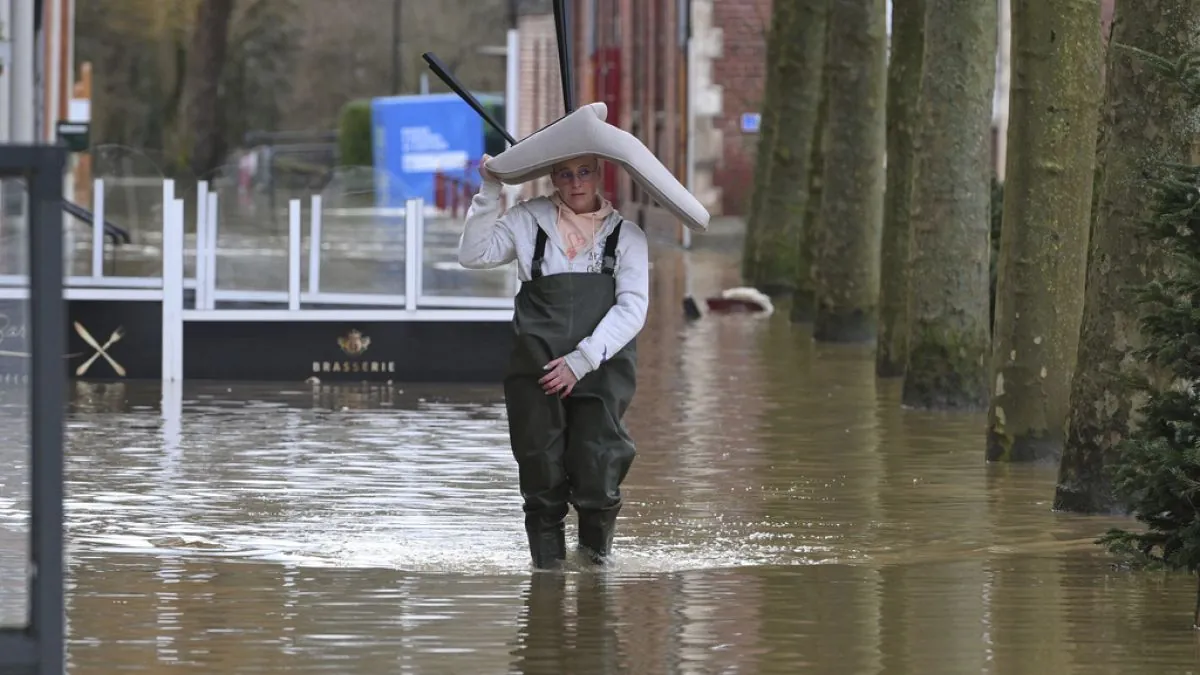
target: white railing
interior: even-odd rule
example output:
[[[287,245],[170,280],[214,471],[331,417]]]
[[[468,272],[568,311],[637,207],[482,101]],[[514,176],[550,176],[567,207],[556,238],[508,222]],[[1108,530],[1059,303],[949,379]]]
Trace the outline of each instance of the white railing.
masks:
[[[105,201],[103,180],[97,179],[93,191],[94,227],[90,275],[66,276],[64,292],[65,299],[155,301],[162,303],[162,380],[167,383],[182,381],[184,326],[186,321],[309,321],[376,322],[399,321],[486,322],[511,320],[516,281],[515,268],[509,275],[508,297],[426,295],[423,291],[424,263],[425,206],[422,199],[408,199],[402,212],[405,224],[405,278],[403,294],[321,292],[322,201],[319,194],[310,198],[307,290],[301,287],[303,232],[301,199],[291,199],[288,205],[287,288],[283,291],[217,289],[219,200],[206,181],[197,185],[195,277],[185,277],[185,201],[175,196],[175,181],[162,180],[162,277],[107,276],[103,270]],[[0,299],[28,298],[28,277],[24,275],[0,275]],[[217,308],[220,302],[243,302],[281,305],[280,309]],[[194,290],[194,306],[184,307],[185,290]],[[356,309],[322,309],[304,305],[360,306]]]
[[[174,197],[174,180],[165,180],[163,184],[163,218],[164,222],[162,246],[162,378],[164,382],[183,381],[183,319],[184,291],[183,283],[184,273],[183,247],[184,231],[184,201]]]
[[[161,282],[163,313],[163,354],[162,377],[164,382],[182,381],[184,322],[189,321],[460,321],[507,321],[511,319],[512,298],[464,298],[470,304],[458,309],[431,309],[423,307],[425,298],[422,294],[424,205],[421,199],[408,200],[405,210],[406,240],[406,280],[404,298],[391,298],[377,294],[321,293],[319,289],[320,259],[321,201],[319,196],[312,197],[310,218],[309,293],[301,292],[302,224],[301,201],[295,198],[289,202],[288,261],[287,292],[254,291],[220,292],[215,288],[217,207],[216,196],[203,183],[196,199],[206,207],[197,217],[196,306],[190,310],[184,308],[185,279],[183,266],[184,202],[173,195],[174,182],[167,179],[163,185],[163,275]],[[214,302],[236,294],[240,298],[267,302],[285,300],[287,309],[216,309]],[[302,308],[303,302],[351,305],[372,305],[376,308],[359,310]],[[496,301],[490,308],[480,308],[479,302]],[[380,309],[379,306],[395,306],[402,309]]]
[[[463,311],[512,309],[517,284],[515,270],[508,276],[505,296],[473,296],[427,295],[424,291],[424,244],[426,208],[422,199],[410,199],[402,209],[322,209],[322,195],[312,195],[309,204],[308,281],[306,290],[301,288],[303,234],[302,201],[294,198],[288,203],[288,270],[286,291],[270,291],[217,288],[219,197],[206,180],[197,184],[196,205],[195,276],[183,278],[183,287],[194,292],[194,302],[189,311],[217,311],[217,303],[277,303],[292,311],[320,311],[302,305],[336,305],[403,309],[409,311],[438,309]],[[326,211],[337,214],[354,211],[354,215],[376,215],[403,216],[405,224],[405,278],[403,295],[394,294],[321,291],[322,220]],[[64,280],[67,299],[159,300],[164,286],[163,277],[106,275],[104,271],[105,238],[103,227],[94,227],[93,232],[90,275],[70,275]],[[0,298],[21,297],[27,281],[24,275],[0,275]],[[95,179],[93,189],[93,209],[96,223],[104,222],[106,212],[104,179]],[[168,249],[166,233],[170,201],[163,201],[164,236],[162,249],[165,262]],[[163,200],[174,199],[174,180],[162,180]],[[171,243],[183,254],[184,238]]]

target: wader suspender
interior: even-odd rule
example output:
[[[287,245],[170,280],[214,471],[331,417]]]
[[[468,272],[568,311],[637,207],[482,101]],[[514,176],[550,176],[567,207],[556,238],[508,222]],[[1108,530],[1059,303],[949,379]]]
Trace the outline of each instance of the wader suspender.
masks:
[[[613,276],[616,263],[616,251],[620,233],[623,222],[620,222],[606,239],[604,248],[602,273]],[[542,269],[548,237],[545,230],[535,224],[537,231],[534,253],[531,266],[531,276],[534,280],[543,276]]]

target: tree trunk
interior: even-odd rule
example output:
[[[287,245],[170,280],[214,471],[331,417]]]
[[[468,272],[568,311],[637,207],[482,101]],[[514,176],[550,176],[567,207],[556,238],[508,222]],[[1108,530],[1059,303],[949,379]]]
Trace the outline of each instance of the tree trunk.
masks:
[[[837,0],[830,5],[827,65],[829,81],[827,119],[828,144],[825,153],[823,197],[820,225],[816,234],[817,254],[813,259],[816,296],[815,340],[829,342],[873,342],[876,338],[880,271],[879,262],[885,180],[884,159],[886,148],[886,6],[884,0]]]
[[[1061,456],[1066,415],[1082,316],[1095,161],[1102,53],[1099,0],[1013,0],[1014,61],[1008,160],[997,281],[991,400],[986,456],[989,461],[1057,460]]]
[[[191,139],[190,168],[197,178],[206,177],[220,165],[221,143],[219,85],[226,58],[229,25],[235,0],[201,0],[197,13],[197,18],[187,65],[187,94],[185,98],[185,137]]]
[[[770,112],[763,115],[770,120],[773,129],[760,140],[759,152],[766,155],[759,160],[758,168],[764,171],[762,178],[756,180],[754,197],[756,213],[745,261],[745,277],[757,288],[772,297],[788,297],[793,293],[801,264],[802,239],[808,192],[796,186],[808,184],[812,145],[821,93],[821,77],[825,54],[825,27],[829,0],[797,0],[779,4],[773,14],[771,40],[777,44],[769,48],[774,57],[768,76]]]
[[[791,321],[797,323],[812,323],[815,319],[815,282],[813,264],[817,243],[823,201],[824,165],[825,149],[828,145],[828,68],[823,66],[820,78],[819,101],[811,149],[810,168],[807,184],[802,186],[808,193],[802,236],[800,258],[790,314]],[[828,36],[829,22],[826,21],[825,45],[828,50]]]
[[[992,1],[928,0],[926,37],[913,194],[912,316],[909,360],[903,391],[903,403],[918,409],[986,410],[989,343],[989,243],[991,155],[989,138],[995,75],[997,8]]]
[[[758,262],[761,246],[762,230],[764,226],[763,209],[765,198],[772,184],[771,175],[771,157],[781,125],[779,119],[781,109],[778,103],[779,90],[783,84],[778,71],[780,55],[784,48],[785,20],[790,15],[786,12],[774,11],[772,16],[767,39],[765,63],[766,74],[760,111],[761,117],[756,150],[753,186],[747,211],[746,229],[743,242],[742,276],[747,285],[758,287]]]
[[[908,355],[909,330],[911,223],[910,218],[913,177],[914,137],[920,95],[925,23],[925,0],[893,0],[892,48],[887,87],[887,182],[884,205],[883,237],[881,253],[880,330],[876,355],[876,374],[881,377],[903,377]]]
[[[809,192],[796,187],[809,185],[812,151],[821,95],[821,84],[825,58],[825,46],[828,0],[799,0],[793,3],[782,3],[777,12],[785,15],[784,45],[777,70],[781,81],[778,91],[779,120],[781,125],[771,156],[771,183],[763,200],[763,221],[761,228],[758,285],[766,294],[782,296],[793,295],[797,278],[809,261],[809,256],[802,256],[803,231]]]
[[[1195,129],[1195,115],[1176,81],[1153,70],[1144,60],[1124,46],[1158,54],[1174,62],[1190,48],[1200,28],[1200,4],[1192,0],[1118,0],[1106,72],[1107,82],[1101,123],[1104,142],[1095,220],[1092,229],[1086,291],[1077,363],[1071,387],[1067,437],[1061,462],[1054,509],[1091,513],[1108,512],[1117,508],[1105,467],[1108,459],[1131,430],[1137,405],[1126,379],[1141,373],[1141,365],[1133,353],[1143,345],[1138,323],[1140,313],[1128,287],[1145,283],[1160,264],[1154,248],[1140,236],[1142,219],[1148,217],[1154,204],[1146,182],[1160,162],[1186,162]]]

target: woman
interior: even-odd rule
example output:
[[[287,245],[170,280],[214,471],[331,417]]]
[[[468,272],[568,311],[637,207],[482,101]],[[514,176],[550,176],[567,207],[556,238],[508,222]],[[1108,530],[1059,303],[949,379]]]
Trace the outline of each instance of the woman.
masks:
[[[468,211],[459,249],[460,264],[469,269],[489,269],[517,260],[521,287],[515,299],[515,338],[504,386],[511,444],[517,464],[530,549],[535,568],[557,568],[565,558],[564,521],[571,503],[578,513],[580,551],[594,564],[603,564],[610,552],[615,522],[622,503],[620,486],[634,459],[636,449],[622,421],[637,385],[635,338],[644,324],[648,303],[648,258],[646,237],[637,225],[622,218],[599,192],[600,170],[596,156],[579,157],[554,166],[551,174],[555,193],[524,202],[501,214],[501,183],[486,170],[486,154],[479,169],[483,182]]]

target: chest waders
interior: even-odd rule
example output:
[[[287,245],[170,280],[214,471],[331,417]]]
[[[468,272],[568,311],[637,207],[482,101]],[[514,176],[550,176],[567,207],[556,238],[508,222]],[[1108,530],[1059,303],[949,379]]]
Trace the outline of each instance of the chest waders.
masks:
[[[609,553],[616,519],[621,506],[620,487],[635,457],[635,447],[622,421],[636,390],[636,348],[634,339],[615,354],[608,354],[599,368],[581,378],[567,398],[545,392],[539,382],[546,364],[573,351],[581,340],[590,335],[617,299],[614,274],[620,223],[605,240],[602,270],[598,273],[541,274],[547,235],[536,223],[537,237],[530,281],[523,284],[515,299],[514,344],[504,385],[511,446],[517,465],[530,550],[535,568],[555,568],[565,559],[564,522],[570,503],[578,514],[579,548],[593,563],[602,563]]]

